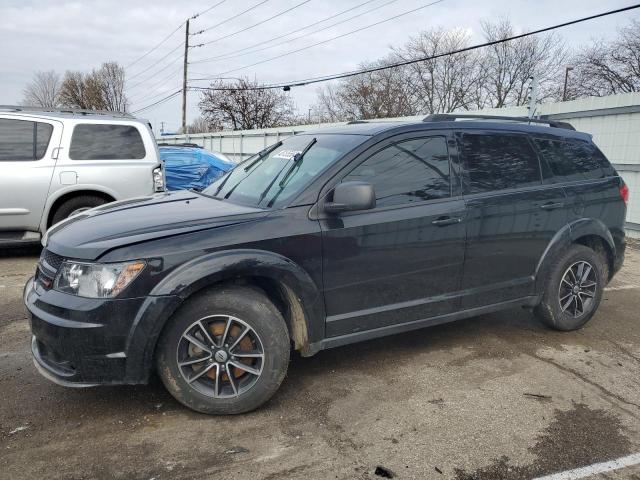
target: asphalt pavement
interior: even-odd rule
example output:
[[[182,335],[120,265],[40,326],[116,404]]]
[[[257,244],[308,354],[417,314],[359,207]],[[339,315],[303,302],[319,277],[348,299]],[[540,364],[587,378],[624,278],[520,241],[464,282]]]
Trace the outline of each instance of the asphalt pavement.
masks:
[[[52,384],[37,373],[30,356],[28,319],[21,297],[23,285],[35,270],[38,249],[5,250],[0,255],[0,479],[58,478],[63,479],[189,479],[193,478],[250,479],[453,479],[514,479],[531,478],[630,456],[640,451],[640,249],[629,249],[625,267],[608,287],[598,313],[583,330],[565,333],[548,330],[524,309],[485,315],[454,323],[326,351],[308,359],[293,354],[289,372],[279,392],[267,405],[252,413],[230,417],[213,417],[191,412],[172,399],[157,379],[147,386],[70,389]],[[640,465],[631,465],[593,478],[640,478]]]

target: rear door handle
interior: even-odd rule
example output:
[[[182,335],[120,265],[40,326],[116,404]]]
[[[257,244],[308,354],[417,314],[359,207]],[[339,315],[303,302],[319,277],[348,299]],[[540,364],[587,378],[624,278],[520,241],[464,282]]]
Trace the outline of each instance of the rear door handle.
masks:
[[[444,226],[456,224],[461,222],[462,219],[458,217],[450,217],[446,216],[448,217],[441,217],[437,219],[432,221],[432,224],[438,226]]]
[[[566,205],[564,202],[550,202],[544,204],[540,206],[541,209],[546,210],[551,210],[555,209],[562,208]]]

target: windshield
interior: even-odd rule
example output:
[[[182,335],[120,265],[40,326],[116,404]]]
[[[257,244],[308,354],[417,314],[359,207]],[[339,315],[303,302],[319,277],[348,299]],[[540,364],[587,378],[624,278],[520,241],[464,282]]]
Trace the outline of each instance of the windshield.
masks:
[[[359,135],[305,134],[290,137],[277,144],[264,150],[262,156],[258,153],[238,165],[226,175],[218,179],[201,193],[220,199],[228,199],[241,204],[265,208],[280,207],[297,194],[330,165],[369,137]]]

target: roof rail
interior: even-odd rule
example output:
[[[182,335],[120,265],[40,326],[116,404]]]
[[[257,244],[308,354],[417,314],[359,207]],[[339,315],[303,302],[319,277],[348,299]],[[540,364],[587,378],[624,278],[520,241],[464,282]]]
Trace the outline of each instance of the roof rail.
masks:
[[[560,128],[570,130],[576,130],[570,123],[566,122],[524,117],[499,116],[475,114],[458,114],[452,113],[450,114],[433,114],[429,115],[423,119],[423,122],[454,121],[458,119],[496,120],[501,121],[508,121],[526,123],[544,124],[554,128]]]
[[[348,125],[360,124],[364,124],[369,123],[368,121],[364,120],[352,120],[345,123]]]
[[[45,107],[9,105],[0,105],[0,111],[27,112],[58,113],[65,113],[83,115],[98,115],[128,118],[136,118],[136,117],[126,112],[122,112],[102,110],[82,109],[62,107],[49,108]]]

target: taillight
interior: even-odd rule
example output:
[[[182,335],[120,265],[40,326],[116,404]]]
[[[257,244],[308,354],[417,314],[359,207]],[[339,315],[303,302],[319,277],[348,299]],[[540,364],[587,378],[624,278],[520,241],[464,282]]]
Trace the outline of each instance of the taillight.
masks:
[[[626,205],[628,204],[629,196],[629,189],[628,187],[624,182],[620,188],[620,195]]]

